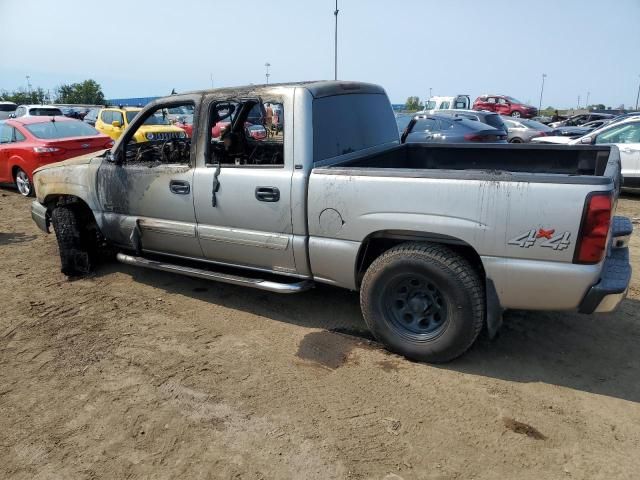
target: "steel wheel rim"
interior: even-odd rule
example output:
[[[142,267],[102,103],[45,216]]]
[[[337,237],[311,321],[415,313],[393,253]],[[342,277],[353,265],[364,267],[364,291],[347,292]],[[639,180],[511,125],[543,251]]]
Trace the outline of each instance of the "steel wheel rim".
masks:
[[[31,193],[31,184],[29,179],[27,175],[23,170],[19,170],[16,175],[16,185],[19,191],[22,195],[27,196]]]
[[[385,312],[394,327],[409,336],[424,340],[436,337],[444,330],[448,320],[448,307],[445,297],[435,283],[423,275],[415,274],[404,274],[392,281],[382,294]]]

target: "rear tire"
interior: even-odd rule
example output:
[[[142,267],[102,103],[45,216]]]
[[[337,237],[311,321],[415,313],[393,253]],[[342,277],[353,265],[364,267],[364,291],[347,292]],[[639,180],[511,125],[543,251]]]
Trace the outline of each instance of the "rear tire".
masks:
[[[522,139],[518,138],[513,138],[508,142],[511,143],[524,143]]]
[[[516,111],[511,112],[511,114],[510,115],[515,118],[519,118],[521,117],[521,113],[520,112],[516,110]]]
[[[483,284],[478,273],[468,261],[445,245],[426,243],[404,243],[389,250],[376,259],[365,273],[360,294],[361,307],[365,321],[374,336],[390,350],[413,360],[439,363],[449,361],[463,354],[475,341],[483,326],[485,314],[485,301]]]
[[[61,272],[69,277],[85,275],[91,272],[94,266],[95,252],[95,241],[91,239],[87,230],[81,228],[80,216],[78,210],[71,205],[57,206],[52,213],[51,218],[58,244],[61,263]]]
[[[33,185],[28,175],[21,168],[17,168],[15,174],[15,184],[20,194],[26,197],[33,196],[34,190]]]

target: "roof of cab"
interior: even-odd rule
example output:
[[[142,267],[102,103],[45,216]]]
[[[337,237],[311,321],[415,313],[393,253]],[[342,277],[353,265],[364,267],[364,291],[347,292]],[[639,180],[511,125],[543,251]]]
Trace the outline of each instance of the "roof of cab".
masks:
[[[185,92],[175,95],[178,97],[182,95],[197,94],[213,94],[230,97],[236,96],[260,95],[263,93],[271,92],[274,88],[295,88],[300,87],[306,89],[316,98],[345,94],[351,94],[355,93],[362,94],[384,94],[385,90],[380,86],[373,84],[363,82],[345,81],[303,81],[297,82],[250,85],[225,88],[200,90]],[[168,96],[158,100],[165,100],[173,96]]]

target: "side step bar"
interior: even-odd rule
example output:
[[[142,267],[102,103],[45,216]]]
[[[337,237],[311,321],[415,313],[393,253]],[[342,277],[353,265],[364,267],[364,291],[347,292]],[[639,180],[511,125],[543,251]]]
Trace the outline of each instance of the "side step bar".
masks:
[[[197,268],[183,266],[120,253],[117,253],[117,260],[125,264],[167,272],[180,274],[192,277],[221,282],[236,285],[245,286],[277,293],[296,293],[308,290],[314,286],[313,281],[305,280],[294,283],[283,283],[228,274],[215,272]]]

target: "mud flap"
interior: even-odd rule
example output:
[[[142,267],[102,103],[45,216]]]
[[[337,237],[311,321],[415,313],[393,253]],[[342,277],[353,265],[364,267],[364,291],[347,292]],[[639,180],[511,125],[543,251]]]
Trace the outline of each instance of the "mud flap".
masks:
[[[503,323],[503,310],[500,303],[494,283],[490,278],[487,278],[485,283],[486,301],[486,316],[487,332],[489,339],[495,338]]]

